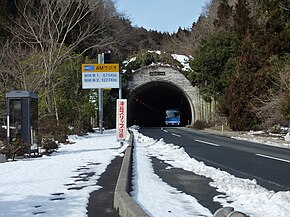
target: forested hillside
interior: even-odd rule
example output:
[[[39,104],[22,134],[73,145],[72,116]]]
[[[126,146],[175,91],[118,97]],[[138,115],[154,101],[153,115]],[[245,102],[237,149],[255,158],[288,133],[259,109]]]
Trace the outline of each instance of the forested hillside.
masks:
[[[171,53],[190,55],[194,57],[190,64],[194,71],[190,76],[192,84],[199,87],[204,98],[209,101],[214,100],[218,103],[218,115],[226,117],[231,128],[235,130],[250,129],[277,124],[288,124],[290,120],[290,55],[290,17],[290,0],[212,0],[207,6],[197,22],[193,23],[190,29],[179,28],[175,34],[162,33],[132,26],[126,15],[118,13],[112,0],[85,0],[81,1],[71,0],[20,0],[16,1],[2,0],[0,6],[0,109],[1,124],[5,124],[5,94],[12,90],[28,90],[36,92],[40,99],[39,109],[40,127],[48,130],[57,126],[68,125],[74,126],[77,131],[89,129],[91,119],[94,115],[96,106],[94,98],[94,90],[81,90],[81,63],[97,63],[97,54],[109,49],[112,53],[113,62],[121,63],[126,59],[131,56],[147,50],[161,50]],[[114,127],[115,101],[117,94],[117,89],[105,92],[104,111],[106,127]]]
[[[214,2],[219,2],[216,12],[216,17],[213,21],[212,29],[206,38],[199,43],[193,54],[194,58],[191,65],[195,72],[195,78],[192,82],[199,86],[206,100],[217,100],[220,114],[226,116],[230,127],[234,130],[245,130],[271,126],[277,124],[289,125],[290,117],[290,91],[289,87],[290,81],[290,28],[290,2],[286,0],[257,1],[245,0],[230,1],[223,0]]]

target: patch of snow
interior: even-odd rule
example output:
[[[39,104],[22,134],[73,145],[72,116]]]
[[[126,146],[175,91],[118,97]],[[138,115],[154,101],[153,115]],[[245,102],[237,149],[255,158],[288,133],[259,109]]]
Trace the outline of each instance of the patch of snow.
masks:
[[[171,54],[172,57],[179,62],[180,62],[183,67],[183,70],[187,70],[187,71],[191,70],[190,66],[189,65],[189,61],[191,57],[190,58],[184,55],[175,54]],[[136,61],[136,57],[132,57],[130,60],[122,62],[124,63],[125,67],[130,63]],[[169,66],[169,67],[172,65],[161,63],[152,63],[151,66],[158,65],[165,66]],[[157,50],[156,51],[148,50],[147,52],[151,53],[155,53],[159,55],[161,55],[161,51]],[[127,70],[124,70],[124,74],[126,71]]]
[[[263,134],[266,132],[262,131],[251,131],[253,130],[250,131],[246,134],[251,135],[256,135]]]
[[[154,51],[148,50],[149,53],[155,53],[159,55],[161,55],[161,51],[158,50]]]
[[[284,148],[290,148],[290,144],[288,143],[279,143],[268,141],[266,141],[262,139],[254,138],[255,137],[251,138],[247,138],[235,136],[230,137],[234,139],[248,141],[262,144],[272,146]],[[275,139],[273,138],[272,138],[273,140]]]
[[[28,159],[3,163],[0,164],[0,217],[32,217],[39,214],[45,217],[83,217],[87,216],[87,212],[86,208],[90,192],[102,188],[96,184],[99,178],[114,158],[121,155],[124,148],[120,149],[120,145],[116,140],[115,131],[104,131],[103,135],[95,133],[83,137],[75,136],[69,136],[69,141],[73,143],[69,145],[60,145],[58,151],[49,156],[44,156],[40,158]],[[91,174],[89,177],[85,174]]]
[[[124,67],[127,67],[129,63],[136,61],[136,57],[132,57],[131,59],[124,61],[123,60],[123,64],[126,66]]]
[[[188,57],[184,55],[172,54],[172,57],[183,65],[183,68],[186,70],[191,70],[191,67],[189,65],[189,57]]]
[[[134,151],[133,174],[133,178],[132,182],[133,186],[133,190],[131,193],[132,196],[149,215],[153,217],[176,216],[190,217],[195,216],[206,216],[211,217],[212,213],[206,208],[199,204],[197,200],[193,197],[177,190],[177,189],[170,186],[161,180],[161,178],[155,174],[153,168],[152,163],[148,155],[146,141],[144,145],[144,137],[140,136],[137,140],[137,146]]]
[[[290,133],[288,132],[285,136],[285,138],[284,136],[285,141],[290,141]]]

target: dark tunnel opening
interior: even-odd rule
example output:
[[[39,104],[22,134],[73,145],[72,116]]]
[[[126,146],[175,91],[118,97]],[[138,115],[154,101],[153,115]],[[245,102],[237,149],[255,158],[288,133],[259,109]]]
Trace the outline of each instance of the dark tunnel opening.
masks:
[[[150,82],[140,87],[130,94],[128,105],[128,126],[137,125],[143,127],[158,127],[165,126],[165,119],[166,109],[181,109],[181,115],[180,119],[181,123],[180,126],[184,126],[190,123],[192,118],[191,108],[187,98],[183,92],[178,88],[172,84],[165,82]]]

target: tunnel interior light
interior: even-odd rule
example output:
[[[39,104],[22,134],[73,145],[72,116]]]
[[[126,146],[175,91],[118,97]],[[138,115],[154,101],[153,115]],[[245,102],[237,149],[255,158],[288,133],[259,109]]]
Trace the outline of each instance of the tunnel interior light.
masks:
[[[141,100],[135,96],[133,98],[134,101],[138,103],[138,104],[151,110],[157,113],[162,113],[160,111],[149,105]]]

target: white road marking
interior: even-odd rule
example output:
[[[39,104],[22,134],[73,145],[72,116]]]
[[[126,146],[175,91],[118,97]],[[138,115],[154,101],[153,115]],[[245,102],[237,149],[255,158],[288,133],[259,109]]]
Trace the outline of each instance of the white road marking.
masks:
[[[280,161],[290,163],[290,160],[287,160],[274,157],[261,154],[255,154],[258,156],[266,158]]]
[[[181,137],[182,136],[174,133],[172,133],[172,135],[177,137]]]
[[[220,145],[213,143],[200,140],[196,140],[194,141],[198,142],[210,145],[214,146],[219,147]]]
[[[169,132],[163,128],[161,128],[161,130],[167,133]]]

